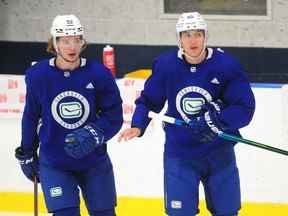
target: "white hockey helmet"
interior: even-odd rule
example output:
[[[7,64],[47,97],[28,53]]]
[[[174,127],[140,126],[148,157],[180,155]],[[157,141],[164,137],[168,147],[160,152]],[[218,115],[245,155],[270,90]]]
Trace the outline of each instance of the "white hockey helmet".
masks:
[[[57,15],[54,19],[52,23],[52,28],[51,26],[50,32],[53,38],[65,36],[84,36],[84,31],[83,27],[80,22],[80,21],[76,16],[71,14],[72,15]]]
[[[176,24],[176,29],[178,41],[178,46],[181,53],[183,55],[188,58],[194,60],[192,61],[198,60],[201,55],[205,52],[208,35],[207,34],[208,30],[207,29],[207,24],[203,17],[202,17],[200,13],[196,12],[189,12],[187,13],[182,13],[179,18],[177,23]],[[180,38],[180,33],[185,31],[189,31],[190,30],[203,30],[204,32],[204,36],[205,38],[203,48],[201,52],[197,57],[193,57],[184,51]]]
[[[180,34],[180,33],[185,31],[192,30],[204,30],[205,34],[205,38],[206,37],[207,31],[207,24],[203,17],[202,17],[200,13],[196,12],[190,12],[186,13],[182,13],[180,16],[176,25],[176,31],[179,38]]]

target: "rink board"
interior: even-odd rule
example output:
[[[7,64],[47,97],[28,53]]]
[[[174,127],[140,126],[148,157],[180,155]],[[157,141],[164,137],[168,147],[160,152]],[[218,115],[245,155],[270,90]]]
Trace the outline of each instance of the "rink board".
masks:
[[[129,197],[118,197],[117,216],[140,216],[155,215],[164,216],[163,203],[163,198],[151,198]],[[19,215],[23,216],[28,215],[32,215],[33,209],[33,194],[31,193],[0,192],[0,216],[13,216]],[[243,202],[241,210],[239,216],[253,216],[257,215],[266,216],[276,215],[279,216],[283,216],[287,215],[288,209],[288,205],[284,204],[261,203],[257,203]],[[49,215],[44,205],[42,193],[39,197],[39,208],[40,216]],[[204,201],[201,201],[200,206],[200,212],[199,216],[208,216],[210,215],[206,209]],[[84,209],[83,202],[81,203],[82,215],[88,215]]]

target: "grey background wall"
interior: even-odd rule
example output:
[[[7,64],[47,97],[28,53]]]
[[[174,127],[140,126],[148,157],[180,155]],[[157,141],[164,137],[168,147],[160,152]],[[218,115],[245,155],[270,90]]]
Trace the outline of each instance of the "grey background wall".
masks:
[[[0,23],[1,27],[0,36],[0,40],[9,41],[46,41],[48,35],[48,31],[54,16],[65,13],[73,13],[79,16],[86,28],[88,42],[97,43],[132,44],[155,45],[174,45],[176,40],[175,37],[175,26],[176,18],[166,17],[162,13],[163,4],[163,0],[144,0],[140,1],[130,0],[59,0],[55,1],[49,0],[0,0]],[[235,19],[227,17],[220,18],[206,17],[208,22],[210,35],[209,40],[209,45],[215,46],[250,47],[288,47],[288,0],[267,0],[269,4],[268,12],[271,14],[267,17],[262,19],[248,18],[250,17]]]
[[[83,55],[101,61],[102,49],[105,44],[111,44],[115,46],[116,50],[117,77],[121,77],[127,73],[137,69],[150,68],[154,58],[163,51],[176,47],[176,40],[175,25],[178,15],[164,15],[163,10],[163,0],[79,0],[59,0],[55,1],[49,0],[0,0],[0,73],[22,74],[32,61],[37,61],[49,56],[45,52],[46,43],[53,18],[59,14],[67,14],[72,13],[78,16],[85,27],[87,41],[91,44]],[[288,15],[288,0],[266,0],[268,4],[268,16],[260,17],[245,16],[241,17],[204,15],[208,23],[209,32],[208,45],[214,47],[223,47],[240,59],[242,63],[250,75],[252,82],[288,83],[288,74],[286,68],[288,68]]]

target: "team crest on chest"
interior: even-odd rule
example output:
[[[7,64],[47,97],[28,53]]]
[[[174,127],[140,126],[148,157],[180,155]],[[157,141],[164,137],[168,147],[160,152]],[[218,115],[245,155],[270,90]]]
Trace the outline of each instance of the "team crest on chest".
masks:
[[[69,129],[74,129],[79,127],[83,125],[87,119],[89,115],[90,111],[90,108],[89,103],[85,97],[78,93],[74,91],[66,91],[59,94],[54,98],[52,103],[51,105],[51,109],[52,115],[55,121],[63,127]]]
[[[192,115],[196,114],[198,113],[200,108],[205,102],[206,101],[202,98],[195,98],[187,97],[183,99],[182,104],[183,109],[184,113],[185,113]]]
[[[208,102],[212,101],[212,97],[208,91],[200,87],[196,86],[189,86],[187,87],[182,89],[177,93],[176,100],[176,108],[185,122],[189,122],[191,120],[191,116],[196,115],[200,112],[201,108],[201,106],[205,104],[207,100]]]

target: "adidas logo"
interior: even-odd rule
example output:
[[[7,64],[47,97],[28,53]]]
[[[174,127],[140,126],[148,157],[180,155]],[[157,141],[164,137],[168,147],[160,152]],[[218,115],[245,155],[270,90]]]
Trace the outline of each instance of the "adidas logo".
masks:
[[[90,82],[90,83],[86,85],[86,89],[94,89],[94,85]]]
[[[220,84],[219,80],[217,78],[213,78],[210,82],[214,84]]]

